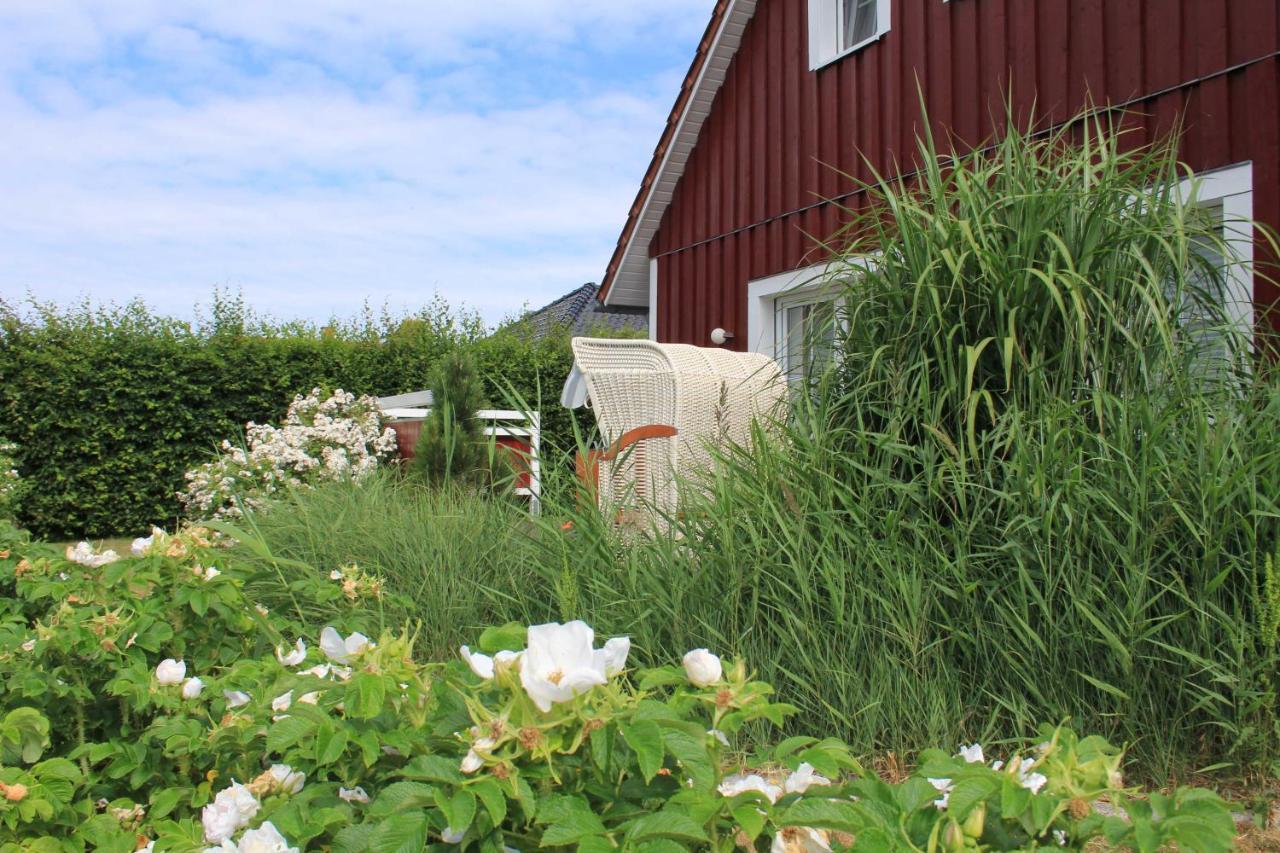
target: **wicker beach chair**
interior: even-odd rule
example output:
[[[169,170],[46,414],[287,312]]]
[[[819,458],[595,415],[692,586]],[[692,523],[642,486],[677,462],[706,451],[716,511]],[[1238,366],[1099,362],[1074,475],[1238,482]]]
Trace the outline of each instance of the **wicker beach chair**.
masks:
[[[710,448],[726,441],[748,444],[753,420],[774,418],[787,395],[787,384],[776,362],[764,355],[641,340],[576,338],[571,342],[575,358],[574,371],[566,384],[564,402],[572,407],[588,401],[607,447],[579,461],[579,475],[602,508],[613,510],[620,523],[643,520],[656,510],[659,523],[676,511],[677,476],[690,474],[710,462]]]

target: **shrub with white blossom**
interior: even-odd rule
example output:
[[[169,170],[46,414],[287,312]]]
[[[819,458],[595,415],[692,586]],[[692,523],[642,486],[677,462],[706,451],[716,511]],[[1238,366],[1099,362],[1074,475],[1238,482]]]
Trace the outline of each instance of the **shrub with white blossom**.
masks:
[[[188,516],[195,518],[235,517],[241,513],[240,503],[257,507],[282,489],[347,478],[360,479],[371,472],[397,448],[394,430],[386,427],[376,401],[370,396],[357,396],[339,389],[326,397],[318,387],[309,394],[296,396],[290,405],[282,426],[246,424],[246,444],[242,448],[224,440],[220,456],[186,474],[187,486],[181,496]]]
[[[1024,749],[1007,749],[996,761],[979,745],[923,753],[911,777],[891,784],[866,771],[839,740],[794,736],[764,750],[750,744],[793,712],[740,661],[726,661],[707,648],[692,650],[680,664],[638,670],[626,636],[600,641],[584,622],[490,628],[449,663],[419,663],[413,634],[374,630],[380,590],[352,566],[289,584],[293,612],[268,611],[249,597],[268,577],[199,527],[140,538],[125,555],[33,544],[10,528],[0,528],[0,850],[203,851],[416,851],[446,845],[489,851],[511,849],[783,851],[1080,849],[1095,839],[1140,851],[1229,849],[1233,826],[1225,805],[1213,793],[1191,789],[1137,798],[1120,777],[1121,753],[1099,739],[1048,726]],[[1104,796],[1125,816],[1096,814],[1091,805]],[[307,624],[303,614],[329,612],[333,624]]]
[[[23,484],[16,466],[15,457],[18,449],[16,445],[8,442],[0,441],[0,519],[12,518],[16,511],[16,507]]]

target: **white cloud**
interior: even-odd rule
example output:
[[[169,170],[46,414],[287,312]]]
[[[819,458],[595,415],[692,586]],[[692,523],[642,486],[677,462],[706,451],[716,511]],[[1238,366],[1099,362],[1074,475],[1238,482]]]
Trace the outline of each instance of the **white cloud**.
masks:
[[[92,3],[8,0],[0,10],[0,220],[0,297],[126,299],[137,295],[164,311],[185,314],[217,284],[243,288],[250,303],[281,316],[349,314],[365,299],[416,308],[435,291],[481,309],[492,320],[527,303],[538,304],[601,274],[710,5],[709,0],[654,0],[645,4],[551,0],[488,3],[396,2],[221,3],[132,0]]]

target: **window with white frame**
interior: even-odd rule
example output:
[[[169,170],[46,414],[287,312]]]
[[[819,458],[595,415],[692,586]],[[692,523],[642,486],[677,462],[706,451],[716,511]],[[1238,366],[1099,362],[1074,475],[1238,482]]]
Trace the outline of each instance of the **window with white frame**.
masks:
[[[817,69],[880,38],[890,27],[890,0],[808,0],[810,69]]]
[[[790,382],[801,382],[816,376],[832,362],[838,341],[840,297],[840,287],[826,277],[826,264],[751,281],[748,286],[748,349],[768,355],[778,362]]]
[[[1251,339],[1253,318],[1252,277],[1253,232],[1252,225],[1252,170],[1250,162],[1207,172],[1183,182],[1181,189],[1184,197],[1192,198],[1205,220],[1201,223],[1219,235],[1221,241],[1200,240],[1193,248],[1199,262],[1191,277],[1191,285],[1199,291],[1200,303],[1185,295],[1181,309],[1181,326],[1195,344],[1198,358],[1206,370],[1212,370],[1231,356],[1226,332],[1219,327],[1223,319],[1246,339]],[[1203,301],[1217,301],[1222,316],[1213,315],[1205,310]],[[1209,275],[1208,270],[1220,270],[1220,275]]]

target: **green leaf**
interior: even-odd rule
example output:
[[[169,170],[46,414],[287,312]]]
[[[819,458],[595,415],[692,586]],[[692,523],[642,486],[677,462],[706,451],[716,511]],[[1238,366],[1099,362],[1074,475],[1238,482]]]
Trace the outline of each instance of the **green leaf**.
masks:
[[[646,782],[651,781],[663,764],[664,750],[663,734],[658,725],[651,721],[641,721],[630,725],[622,724],[620,728],[623,738],[635,753],[642,776]]]
[[[439,755],[421,755],[416,757],[407,765],[399,771],[398,775],[408,779],[431,781],[452,784],[461,784],[465,778],[460,771],[456,761]]]
[[[347,716],[363,719],[373,718],[383,711],[386,688],[385,679],[381,676],[363,672],[355,675],[348,684],[345,695],[345,707]]]
[[[273,723],[267,734],[266,747],[268,751],[279,754],[315,731],[317,726],[316,721],[299,716],[289,716]]]
[[[373,824],[360,824],[362,825],[349,826],[339,831],[334,838],[331,853],[362,853],[371,849],[372,835],[378,827]]]
[[[541,802],[538,809],[538,821],[548,825],[541,842],[541,846],[556,846],[576,843],[585,837],[605,834],[605,827],[599,817],[594,814],[586,800],[578,796],[558,795],[550,795]]]
[[[382,790],[370,805],[369,814],[374,817],[382,817],[408,809],[420,809],[434,804],[437,789],[433,786],[418,782],[403,781],[391,784]]]
[[[813,798],[803,798],[788,806],[776,819],[778,824],[785,826],[802,826],[851,832],[857,832],[863,825],[864,821],[853,802]]]
[[[368,850],[372,853],[422,853],[426,845],[428,832],[427,812],[419,810],[395,814],[377,826],[368,839]]]
[[[148,810],[148,819],[157,820],[169,815],[185,795],[190,795],[188,790],[177,788],[165,788],[154,792],[150,800],[150,806]]]
[[[517,651],[526,648],[528,630],[526,626],[515,622],[510,622],[502,626],[486,628],[481,634],[479,641],[479,647],[482,652],[491,655],[501,651]]]
[[[764,828],[767,816],[754,804],[742,804],[732,808],[732,814],[742,832],[753,842]]]
[[[500,826],[505,819],[507,811],[507,799],[501,787],[495,780],[484,777],[469,787],[479,797],[495,826]]]
[[[317,765],[321,766],[335,762],[342,756],[349,741],[348,729],[344,727],[334,727],[320,730],[317,735],[315,760]]]
[[[703,828],[685,813],[669,808],[660,812],[643,817],[631,824],[626,836],[630,841],[637,842],[651,839],[662,838],[693,842],[705,842],[709,840]]]

